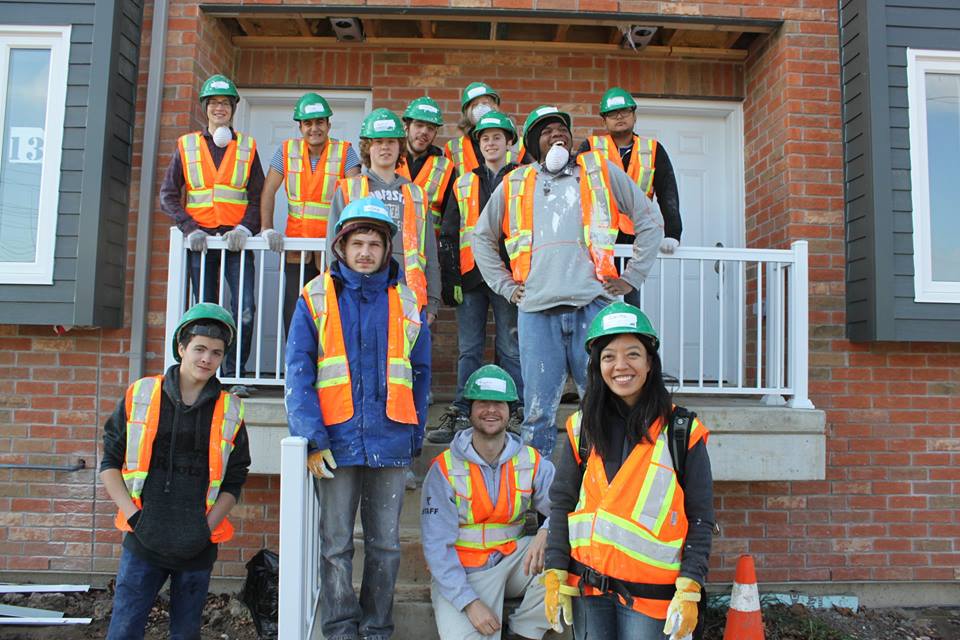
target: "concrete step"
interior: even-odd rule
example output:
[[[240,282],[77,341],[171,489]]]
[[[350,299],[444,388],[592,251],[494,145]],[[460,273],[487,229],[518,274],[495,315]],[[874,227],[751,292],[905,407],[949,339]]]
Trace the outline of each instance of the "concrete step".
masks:
[[[440,640],[429,592],[429,585],[398,585],[395,593],[393,615],[395,626],[394,640]],[[561,635],[549,630],[542,640],[572,640],[572,632],[568,627]],[[319,613],[312,640],[324,640],[319,628]],[[504,605],[507,613],[519,604],[519,600],[508,600]],[[359,593],[359,582],[355,586]]]

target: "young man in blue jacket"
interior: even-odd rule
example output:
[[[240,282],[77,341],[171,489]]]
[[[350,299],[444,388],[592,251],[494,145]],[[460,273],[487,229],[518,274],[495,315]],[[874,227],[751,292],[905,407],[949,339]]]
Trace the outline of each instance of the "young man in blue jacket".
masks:
[[[400,563],[399,521],[404,493],[404,469],[420,451],[427,412],[431,341],[425,313],[419,306],[416,295],[400,280],[400,266],[391,256],[391,242],[398,228],[382,201],[371,196],[351,201],[338,218],[331,247],[336,259],[327,272],[306,284],[291,322],[286,352],[286,404],[290,434],[309,440],[308,470],[316,477],[321,507],[321,629],[329,640],[386,639],[393,633],[392,608],[394,587]],[[353,530],[359,504],[365,547],[363,575],[359,600],[352,586]]]

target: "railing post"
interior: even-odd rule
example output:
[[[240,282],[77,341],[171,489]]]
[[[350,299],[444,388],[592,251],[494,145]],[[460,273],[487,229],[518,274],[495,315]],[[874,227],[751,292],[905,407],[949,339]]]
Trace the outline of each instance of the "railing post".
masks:
[[[165,335],[164,348],[165,360],[164,371],[176,363],[170,347],[177,324],[185,309],[186,281],[188,267],[183,233],[175,226],[171,226],[170,231],[170,246],[169,244],[166,301]]]
[[[280,531],[280,559],[278,625],[278,638],[306,640],[304,632],[305,621],[314,614],[305,610],[308,602],[305,578],[308,568],[304,566],[305,535],[302,523],[307,503],[306,478],[307,442],[305,438],[291,436],[283,439],[281,443]]]
[[[802,240],[791,243],[791,248],[794,254],[794,260],[789,297],[789,339],[790,385],[793,389],[793,396],[787,403],[789,407],[800,409],[813,409],[814,407],[808,396],[809,336],[809,318],[808,299],[809,293],[808,256],[808,242]]]
[[[780,385],[781,374],[783,370],[783,354],[784,346],[781,341],[782,333],[779,329],[781,325],[782,316],[784,309],[780,278],[774,263],[767,262],[761,267],[765,270],[764,280],[766,287],[766,293],[759,311],[763,314],[765,345],[765,359],[764,382],[765,387],[769,389],[778,389]],[[761,402],[766,405],[777,406],[782,406],[786,400],[778,393],[769,393],[761,398]],[[758,290],[757,300],[761,300],[762,291]]]

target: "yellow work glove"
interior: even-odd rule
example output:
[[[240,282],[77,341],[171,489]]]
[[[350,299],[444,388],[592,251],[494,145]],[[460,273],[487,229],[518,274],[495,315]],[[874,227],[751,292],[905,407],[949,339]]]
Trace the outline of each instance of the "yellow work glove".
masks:
[[[667,616],[663,630],[663,634],[669,634],[671,640],[684,640],[690,638],[697,624],[698,618],[698,603],[701,598],[701,586],[694,580],[684,577],[678,577],[675,583],[677,589],[668,609]]]
[[[331,450],[325,449],[314,451],[308,455],[307,466],[309,472],[318,478],[333,478],[334,476],[331,470],[338,468]]]
[[[548,622],[557,633],[563,633],[563,623],[570,626],[573,622],[572,603],[572,596],[578,596],[579,592],[577,588],[567,585],[568,571],[553,569],[546,569],[540,580],[545,588],[545,613]],[[563,614],[563,622],[559,618],[561,610]]]

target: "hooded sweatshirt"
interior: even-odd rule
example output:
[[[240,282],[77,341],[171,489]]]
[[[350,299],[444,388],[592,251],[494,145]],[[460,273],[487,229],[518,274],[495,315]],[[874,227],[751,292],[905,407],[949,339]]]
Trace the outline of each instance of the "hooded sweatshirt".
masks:
[[[565,307],[581,308],[598,299],[608,304],[613,299],[603,289],[584,238],[582,209],[580,199],[580,168],[572,157],[567,165],[554,174],[535,161],[532,166],[538,171],[534,188],[531,267],[525,283],[525,293],[518,306],[521,312],[536,312]],[[659,210],[624,172],[608,161],[610,189],[618,210],[629,214],[635,228],[632,257],[620,277],[636,289],[642,284],[653,265],[663,234],[663,219]],[[519,286],[501,260],[499,250],[505,208],[504,187],[502,182],[490,197],[475,227],[472,245],[475,259],[485,280],[492,290],[510,300]]]
[[[382,200],[398,228],[392,243],[392,255],[401,266],[404,262],[402,231],[403,227],[404,197],[401,187],[411,181],[395,173],[391,182],[385,182],[376,174],[364,167],[361,174],[369,178],[369,194]],[[425,255],[426,261],[425,272],[427,283],[427,303],[424,309],[429,313],[436,314],[439,307],[441,290],[440,268],[438,260],[436,234],[432,232],[432,219],[428,210],[427,228],[425,234]],[[338,187],[333,200],[329,215],[327,231],[327,246],[331,247],[336,234],[335,228],[345,204],[342,192]],[[337,260],[332,251],[326,251],[327,266]]]
[[[453,489],[441,471],[438,461],[433,461],[424,480],[421,498],[421,537],[424,554],[429,568],[442,596],[460,611],[479,597],[467,581],[467,573],[485,570],[497,565],[503,557],[499,552],[492,553],[484,566],[467,569],[461,564],[454,545],[459,536],[459,519]],[[465,460],[480,467],[490,500],[496,505],[499,496],[501,468],[520,452],[522,444],[518,436],[507,432],[505,445],[496,467],[492,467],[477,453],[472,443],[473,429],[469,428],[457,433],[449,448],[455,461]],[[533,481],[532,507],[545,517],[550,513],[549,489],[554,477],[554,467],[550,459],[542,458]],[[545,529],[550,524],[547,519],[540,528]]]
[[[168,368],[163,381],[157,434],[153,446],[147,478],[142,491],[142,509],[133,532],[124,535],[123,547],[152,564],[169,570],[198,570],[212,568],[217,556],[217,545],[210,541],[211,532],[207,525],[205,500],[209,481],[208,451],[210,427],[216,402],[221,392],[221,384],[215,376],[209,379],[193,405],[185,405],[180,394],[178,364]],[[124,397],[104,426],[104,448],[100,470],[122,469],[125,457],[127,412]],[[246,479],[250,462],[249,447],[245,425],[240,425],[220,490],[231,494],[239,501],[241,488]]]
[[[286,352],[285,402],[290,433],[307,439],[311,450],[331,449],[338,466],[396,467],[407,466],[420,451],[427,412],[427,397],[430,385],[430,360],[431,336],[422,311],[420,332],[410,354],[410,360],[413,371],[413,395],[419,424],[403,424],[389,419],[386,414],[387,380],[388,288],[396,285],[399,271],[397,262],[391,259],[385,269],[369,275],[360,274],[339,261],[330,266],[330,273],[338,292],[338,304],[350,376],[354,412],[350,419],[335,425],[324,424],[316,388],[318,343],[317,329],[304,298],[299,298],[289,331]]]

